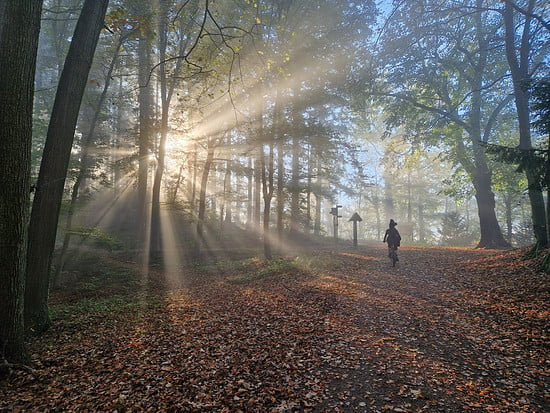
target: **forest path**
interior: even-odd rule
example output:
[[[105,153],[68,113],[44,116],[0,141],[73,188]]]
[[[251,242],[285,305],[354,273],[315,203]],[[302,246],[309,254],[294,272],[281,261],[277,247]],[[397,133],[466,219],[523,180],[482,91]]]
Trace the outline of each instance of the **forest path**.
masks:
[[[131,300],[95,301],[85,307],[70,307],[60,299],[57,321],[47,334],[30,344],[36,375],[21,371],[0,382],[0,409],[122,411],[268,412],[312,411],[317,412],[453,412],[476,411],[513,412],[548,412],[550,395],[548,346],[550,286],[548,275],[537,272],[533,262],[519,261],[519,251],[512,252],[404,246],[399,250],[400,262],[392,267],[383,243],[350,248],[325,249],[272,263],[269,272],[261,260],[253,260],[231,267],[182,268],[180,287],[171,289],[157,287],[137,291]],[[152,275],[162,277],[161,270]]]

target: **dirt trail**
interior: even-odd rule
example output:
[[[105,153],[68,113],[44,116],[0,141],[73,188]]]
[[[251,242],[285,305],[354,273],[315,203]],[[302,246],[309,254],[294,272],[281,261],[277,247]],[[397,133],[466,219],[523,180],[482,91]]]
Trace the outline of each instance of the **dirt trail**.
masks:
[[[550,282],[547,275],[536,272],[533,263],[519,261],[517,252],[430,248],[405,246],[399,250],[400,262],[393,269],[382,243],[352,250],[324,251],[296,259],[293,266],[257,279],[243,277],[238,270],[203,273],[186,270],[185,288],[145,295],[118,308],[91,309],[89,313],[60,320],[45,336],[31,344],[37,374],[18,371],[0,383],[0,408],[10,411],[24,408],[41,411],[51,409],[70,410],[260,412],[310,411],[315,412],[466,412],[549,412],[550,385],[549,380],[548,339]]]

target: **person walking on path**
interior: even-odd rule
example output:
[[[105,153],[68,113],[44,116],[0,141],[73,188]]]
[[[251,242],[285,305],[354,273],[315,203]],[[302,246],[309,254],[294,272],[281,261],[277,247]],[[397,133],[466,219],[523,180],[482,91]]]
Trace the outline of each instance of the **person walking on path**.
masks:
[[[388,246],[388,255],[392,260],[394,267],[396,262],[400,260],[397,256],[397,250],[400,245],[401,237],[396,227],[397,223],[392,219],[390,219],[389,226],[385,233],[384,237],[383,242],[387,242]]]

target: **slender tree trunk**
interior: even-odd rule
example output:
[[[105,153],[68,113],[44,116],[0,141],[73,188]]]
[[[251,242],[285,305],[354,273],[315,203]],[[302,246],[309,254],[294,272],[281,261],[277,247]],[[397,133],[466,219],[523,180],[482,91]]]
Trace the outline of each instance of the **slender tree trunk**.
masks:
[[[260,148],[260,158],[261,176],[264,205],[263,218],[263,235],[264,255],[267,260],[271,260],[273,256],[272,251],[272,243],[270,231],[270,221],[271,203],[274,191],[274,144],[272,140],[269,145],[269,156],[267,166],[265,162],[265,155],[263,151],[263,147]]]
[[[34,199],[29,230],[29,247],[27,265],[27,282],[25,296],[25,316],[26,328],[39,332],[44,331],[49,326],[48,293],[52,255],[54,250],[60,208],[79,110],[95,50],[104,21],[108,0],[86,0],[77,23],[58,87],[49,126],[38,179],[38,188]]]
[[[377,239],[381,239],[382,237],[383,226],[381,217],[380,204],[380,198],[378,192],[378,187],[374,196],[373,202],[373,206],[375,211],[376,222],[377,234]],[[424,223],[420,220],[419,219],[419,224],[423,224]]]
[[[120,36],[115,51],[107,72],[103,89],[95,109],[93,117],[88,131],[82,140],[82,148],[80,169],[74,185],[71,196],[71,201],[67,213],[67,218],[63,243],[59,257],[58,264],[55,269],[55,274],[53,278],[53,285],[56,286],[65,263],[66,253],[69,247],[71,235],[73,216],[75,211],[81,183],[84,181],[89,172],[89,150],[92,144],[100,113],[106,98],[108,89],[109,89],[113,71],[118,60],[119,53],[123,44],[124,38]]]
[[[166,144],[169,128],[169,111],[177,79],[182,70],[183,63],[183,59],[178,59],[172,73],[173,81],[168,81],[166,65],[166,55],[168,44],[168,14],[171,1],[165,0],[159,0],[159,22],[158,26],[159,48],[159,57],[160,61],[159,68],[161,102],[160,131],[160,137],[157,160],[152,189],[151,218],[150,243],[150,254],[155,255],[162,249],[162,235],[160,199],[162,181],[165,169],[166,148]],[[185,50],[190,38],[187,34],[189,27],[187,27],[188,23],[183,18],[180,28],[180,37],[178,51],[179,56],[185,55]],[[191,5],[192,9],[188,10],[190,16],[195,15],[198,9],[198,3]],[[193,23],[194,19],[188,19]]]
[[[113,171],[113,193],[115,197],[118,195],[121,184],[122,173],[122,169],[119,161],[121,157],[119,153],[120,147],[120,138],[122,134],[122,115],[121,104],[123,100],[123,81],[121,76],[118,83],[118,104],[116,110],[116,118],[115,129],[114,142],[113,142],[115,150],[111,152],[111,156]]]
[[[253,183],[254,185],[253,164],[253,160],[250,156],[247,161],[246,176],[247,195],[246,200],[246,225],[249,229],[253,229],[253,221],[254,211],[253,204],[254,190]]]
[[[138,143],[139,149],[138,181],[137,202],[137,221],[136,226],[140,264],[143,272],[148,264],[148,254],[147,247],[149,238],[148,227],[149,227],[147,207],[148,203],[148,195],[149,156],[151,151],[152,129],[152,98],[150,80],[151,54],[150,47],[150,41],[143,32],[139,39],[138,51],[139,67],[139,139]]]
[[[152,189],[151,219],[150,238],[150,254],[153,256],[159,252],[162,248],[162,243],[160,209],[160,197],[162,178],[164,173],[166,152],[166,143],[168,131],[169,109],[171,94],[169,95],[167,87],[166,64],[167,32],[167,4],[162,0],[160,2],[158,31],[159,45],[159,60],[160,58],[159,72],[161,103],[160,136],[157,159],[157,163],[155,171]]]
[[[214,147],[211,143],[208,148],[207,158],[206,158],[202,173],[200,186],[199,191],[199,203],[197,221],[197,234],[198,238],[197,243],[197,252],[201,251],[200,250],[200,244],[204,239],[204,223],[206,211],[206,194],[207,188],[208,178],[213,161],[214,157]]]
[[[513,225],[512,227],[513,222],[513,218],[512,214],[513,210],[512,207],[513,197],[510,193],[506,193],[504,197],[505,210],[506,220],[506,239],[510,244],[512,243]]]
[[[196,204],[196,200],[197,180],[198,176],[197,153],[197,144],[195,143],[190,157],[188,161],[188,166],[191,172],[191,178],[188,182],[188,197],[190,205],[191,210],[195,212]]]
[[[232,192],[232,177],[231,162],[228,160],[226,163],[226,168],[224,176],[223,185],[223,197],[225,205],[225,217],[222,216],[222,221],[226,223],[232,223],[232,205],[233,199]],[[229,141],[229,145],[231,144]]]
[[[34,82],[42,1],[35,0],[0,1],[0,91],[0,171],[0,185],[3,191],[0,200],[0,358],[15,363],[25,362],[27,358],[24,343],[24,296],[27,229],[29,213],[29,204]]]
[[[284,136],[280,133],[276,133],[274,137],[277,143],[277,203],[276,209],[277,215],[277,222],[276,220],[278,242],[280,246],[283,244],[284,226],[283,220],[284,216],[285,197],[284,190],[285,175],[284,156]],[[275,124],[278,132],[282,129],[282,124],[284,121],[281,114],[282,109],[280,99],[280,92],[277,88],[274,112],[274,124]]]
[[[263,151],[261,145],[256,152],[256,156],[254,160],[254,179],[253,212],[253,226],[254,230],[259,231],[261,227],[260,223],[262,218],[261,217],[261,205],[262,189],[261,162],[260,157],[263,156]]]
[[[173,193],[172,191],[170,202],[175,203],[176,203],[178,193],[181,182],[183,177],[184,163],[182,162],[179,169],[177,179],[174,188]]]
[[[322,189],[322,180],[320,172],[322,167],[320,154],[318,153],[316,157],[316,175],[317,173],[316,182],[316,188],[314,192],[315,198],[315,214],[314,227],[313,231],[314,235],[319,236],[321,232],[321,223]]]
[[[311,145],[308,145],[307,160],[307,166],[306,164],[307,172],[306,197],[306,232],[309,234],[312,228],[312,216],[311,212],[312,196],[312,162],[313,162],[311,154]]]
[[[292,150],[291,173],[290,194],[291,198],[290,213],[290,233],[292,237],[296,237],[299,231],[300,215],[300,199],[301,195],[300,180],[300,145],[301,137],[299,136],[301,128],[301,115],[299,110],[297,100],[298,93],[296,90],[294,94],[295,99],[292,108],[292,122],[293,126],[292,139]]]

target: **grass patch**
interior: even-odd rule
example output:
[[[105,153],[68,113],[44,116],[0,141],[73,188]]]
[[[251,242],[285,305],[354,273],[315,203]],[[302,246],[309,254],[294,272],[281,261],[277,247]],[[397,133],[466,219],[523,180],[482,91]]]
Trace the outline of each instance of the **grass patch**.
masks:
[[[303,260],[299,259],[280,258],[268,261],[253,258],[241,262],[234,266],[233,270],[226,275],[228,282],[232,284],[244,284],[270,277],[286,274],[294,274],[303,272],[305,269]]]

